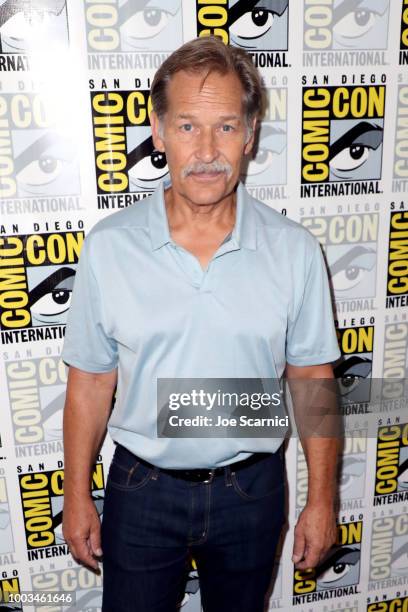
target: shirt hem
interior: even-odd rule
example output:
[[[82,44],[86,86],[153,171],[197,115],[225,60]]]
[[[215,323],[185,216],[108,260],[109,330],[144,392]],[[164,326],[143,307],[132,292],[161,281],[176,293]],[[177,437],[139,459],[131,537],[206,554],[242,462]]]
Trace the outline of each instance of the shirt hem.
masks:
[[[335,353],[322,354],[313,356],[309,356],[301,358],[292,358],[287,356],[286,360],[288,364],[296,366],[309,366],[318,365],[335,362],[341,355],[339,352]]]
[[[87,372],[94,373],[101,373],[108,372],[116,368],[117,364],[105,366],[97,365],[86,363],[78,359],[73,358],[69,357],[66,358],[62,355],[62,361],[68,366],[72,366]]]

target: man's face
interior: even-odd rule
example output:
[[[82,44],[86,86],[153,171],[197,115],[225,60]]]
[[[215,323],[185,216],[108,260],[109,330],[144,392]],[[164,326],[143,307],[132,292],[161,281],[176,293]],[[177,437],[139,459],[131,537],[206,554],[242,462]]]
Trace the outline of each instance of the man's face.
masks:
[[[197,74],[181,71],[175,74],[168,85],[167,94],[168,109],[162,121],[162,128],[160,132],[157,117],[153,111],[150,116],[155,147],[166,154],[173,190],[179,195],[196,204],[205,205],[217,203],[232,192],[238,180],[243,156],[251,150],[254,137],[248,138],[248,131],[242,105],[243,91],[238,77],[231,73],[223,75],[212,71],[203,83],[204,74]]]

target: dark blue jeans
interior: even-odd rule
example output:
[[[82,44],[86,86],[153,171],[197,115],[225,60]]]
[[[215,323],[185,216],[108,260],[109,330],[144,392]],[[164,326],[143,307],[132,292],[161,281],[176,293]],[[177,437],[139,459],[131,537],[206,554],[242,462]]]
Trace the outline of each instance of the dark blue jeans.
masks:
[[[103,612],[175,612],[183,599],[186,576],[192,556],[197,566],[202,604],[205,612],[262,612],[273,569],[275,553],[284,518],[284,465],[281,451],[271,455],[234,473],[233,464],[209,483],[194,483],[182,480],[141,464],[133,454],[118,444],[111,464],[107,482],[102,525],[103,569]]]

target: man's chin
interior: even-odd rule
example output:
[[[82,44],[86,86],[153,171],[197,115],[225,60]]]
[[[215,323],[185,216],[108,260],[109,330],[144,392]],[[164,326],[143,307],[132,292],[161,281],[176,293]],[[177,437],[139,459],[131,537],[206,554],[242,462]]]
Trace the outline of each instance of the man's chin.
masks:
[[[211,181],[207,182],[204,180],[200,182],[198,181],[190,182],[187,188],[183,190],[186,197],[192,202],[196,204],[207,205],[213,204],[218,202],[229,195],[233,191],[233,187],[228,185],[227,180]]]

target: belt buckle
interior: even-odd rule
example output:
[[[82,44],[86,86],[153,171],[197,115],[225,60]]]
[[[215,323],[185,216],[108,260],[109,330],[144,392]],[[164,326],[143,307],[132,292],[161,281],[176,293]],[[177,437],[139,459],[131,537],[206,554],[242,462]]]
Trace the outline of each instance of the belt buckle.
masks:
[[[206,483],[211,483],[214,477],[215,471],[214,469],[210,469],[209,471],[208,469],[208,477],[207,479],[202,481],[202,482],[208,484]]]

